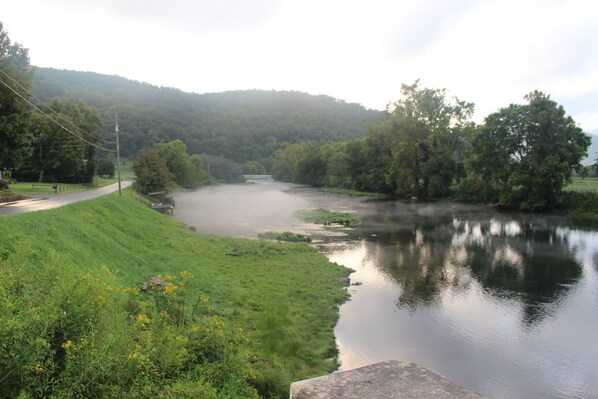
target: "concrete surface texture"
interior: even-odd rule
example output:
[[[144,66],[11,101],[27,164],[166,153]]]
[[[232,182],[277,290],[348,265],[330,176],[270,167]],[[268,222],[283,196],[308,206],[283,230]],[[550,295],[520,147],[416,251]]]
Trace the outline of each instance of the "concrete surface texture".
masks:
[[[356,369],[335,373],[325,376],[292,383],[290,399],[380,399],[385,398],[416,399],[481,398],[483,397],[439,375],[413,363],[397,361],[387,361]]]

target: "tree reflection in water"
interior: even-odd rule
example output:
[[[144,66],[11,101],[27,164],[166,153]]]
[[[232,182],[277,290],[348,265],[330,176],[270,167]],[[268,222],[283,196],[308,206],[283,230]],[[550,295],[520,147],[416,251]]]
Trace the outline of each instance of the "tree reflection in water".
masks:
[[[426,306],[434,306],[445,290],[452,290],[454,294],[467,289],[474,279],[490,294],[496,298],[518,300],[523,304],[523,321],[527,324],[534,324],[551,313],[551,308],[559,303],[568,291],[582,276],[583,269],[567,242],[567,234],[557,234],[557,228],[553,223],[544,223],[540,220],[520,221],[492,219],[480,222],[454,218],[440,221],[433,218],[408,227],[380,233],[373,237],[367,237],[368,256],[374,257],[382,272],[401,287],[401,292],[397,300],[397,306],[414,310]]]

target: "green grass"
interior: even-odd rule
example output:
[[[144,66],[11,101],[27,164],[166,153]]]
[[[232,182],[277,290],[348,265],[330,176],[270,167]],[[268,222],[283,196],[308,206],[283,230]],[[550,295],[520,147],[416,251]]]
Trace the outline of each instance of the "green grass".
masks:
[[[262,239],[274,240],[288,242],[306,242],[308,243],[312,241],[308,236],[301,234],[294,233],[286,231],[281,233],[282,232],[275,232],[271,231],[269,232],[263,232],[258,234],[258,237]]]
[[[598,178],[583,178],[585,179],[577,178],[573,178],[571,183],[565,187],[565,191],[588,192],[598,192]]]
[[[317,209],[313,210],[299,210],[294,212],[293,215],[298,218],[308,222],[327,225],[330,224],[339,224],[347,226],[352,226],[358,224],[358,220],[354,219],[349,215],[345,213],[333,212],[323,209]]]
[[[209,297],[213,314],[221,318],[230,330],[243,329],[249,338],[247,345],[253,366],[260,374],[255,384],[264,392],[269,392],[276,397],[288,397],[288,384],[292,381],[329,373],[337,367],[335,341],[333,331],[338,315],[337,305],[348,297],[341,280],[349,270],[328,262],[325,257],[307,245],[197,235],[180,222],[144,207],[128,189],[121,198],[114,194],[48,211],[2,216],[0,226],[0,260],[10,258],[26,242],[29,256],[42,263],[49,252],[56,252],[62,259],[60,263],[71,264],[82,273],[98,271],[104,264],[113,272],[118,283],[130,287],[138,287],[152,275],[180,275],[184,270],[192,274],[186,289],[185,301],[192,303],[200,292]],[[63,270],[56,270],[58,282]]]
[[[85,191],[106,186],[118,182],[117,178],[104,178],[96,176],[94,178],[93,185],[88,187],[79,185],[64,183],[49,183],[25,182],[19,182],[10,184],[9,191],[0,193],[0,195],[33,195],[54,194],[54,189],[51,187],[55,184],[57,184],[62,187],[58,192],[58,194],[71,193]],[[124,180],[128,178],[123,178]]]
[[[385,196],[384,194],[367,192],[360,191],[351,189],[329,187],[331,188],[325,188],[322,190],[326,193],[336,194],[350,196],[363,196],[381,198]]]

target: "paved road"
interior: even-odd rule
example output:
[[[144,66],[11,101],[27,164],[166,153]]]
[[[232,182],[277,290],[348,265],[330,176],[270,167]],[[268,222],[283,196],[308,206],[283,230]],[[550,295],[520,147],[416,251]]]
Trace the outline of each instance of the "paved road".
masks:
[[[55,208],[72,203],[95,198],[118,190],[118,183],[113,183],[115,184],[92,190],[74,193],[64,194],[54,194],[34,196],[30,199],[9,203],[0,204],[0,215],[5,214],[11,214],[43,210]],[[130,181],[122,181],[121,185],[122,189],[132,184]]]

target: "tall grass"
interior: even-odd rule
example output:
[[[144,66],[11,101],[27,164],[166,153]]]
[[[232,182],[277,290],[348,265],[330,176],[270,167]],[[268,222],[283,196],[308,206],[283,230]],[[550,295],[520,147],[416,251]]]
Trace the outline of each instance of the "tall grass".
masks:
[[[126,190],[122,198],[112,195],[43,212],[4,216],[0,225],[0,272],[4,276],[0,290],[0,338],[3,343],[9,338],[17,344],[0,346],[0,392],[23,392],[24,397],[64,396],[78,388],[89,397],[251,397],[254,388],[264,397],[287,397],[290,381],[328,373],[337,367],[333,329],[338,317],[337,305],[347,298],[341,279],[348,274],[346,269],[330,263],[306,244],[288,244],[198,235],[179,222],[146,208]],[[138,289],[152,275],[168,276],[177,293],[161,304],[165,291],[141,294]],[[192,338],[197,329],[211,329],[215,336]],[[141,369],[130,357],[144,358]],[[77,356],[87,350],[91,351],[84,359]],[[83,387],[100,387],[88,393]],[[152,369],[140,375],[146,364]],[[205,363],[205,355],[214,362]],[[177,391],[180,395],[165,395]]]

